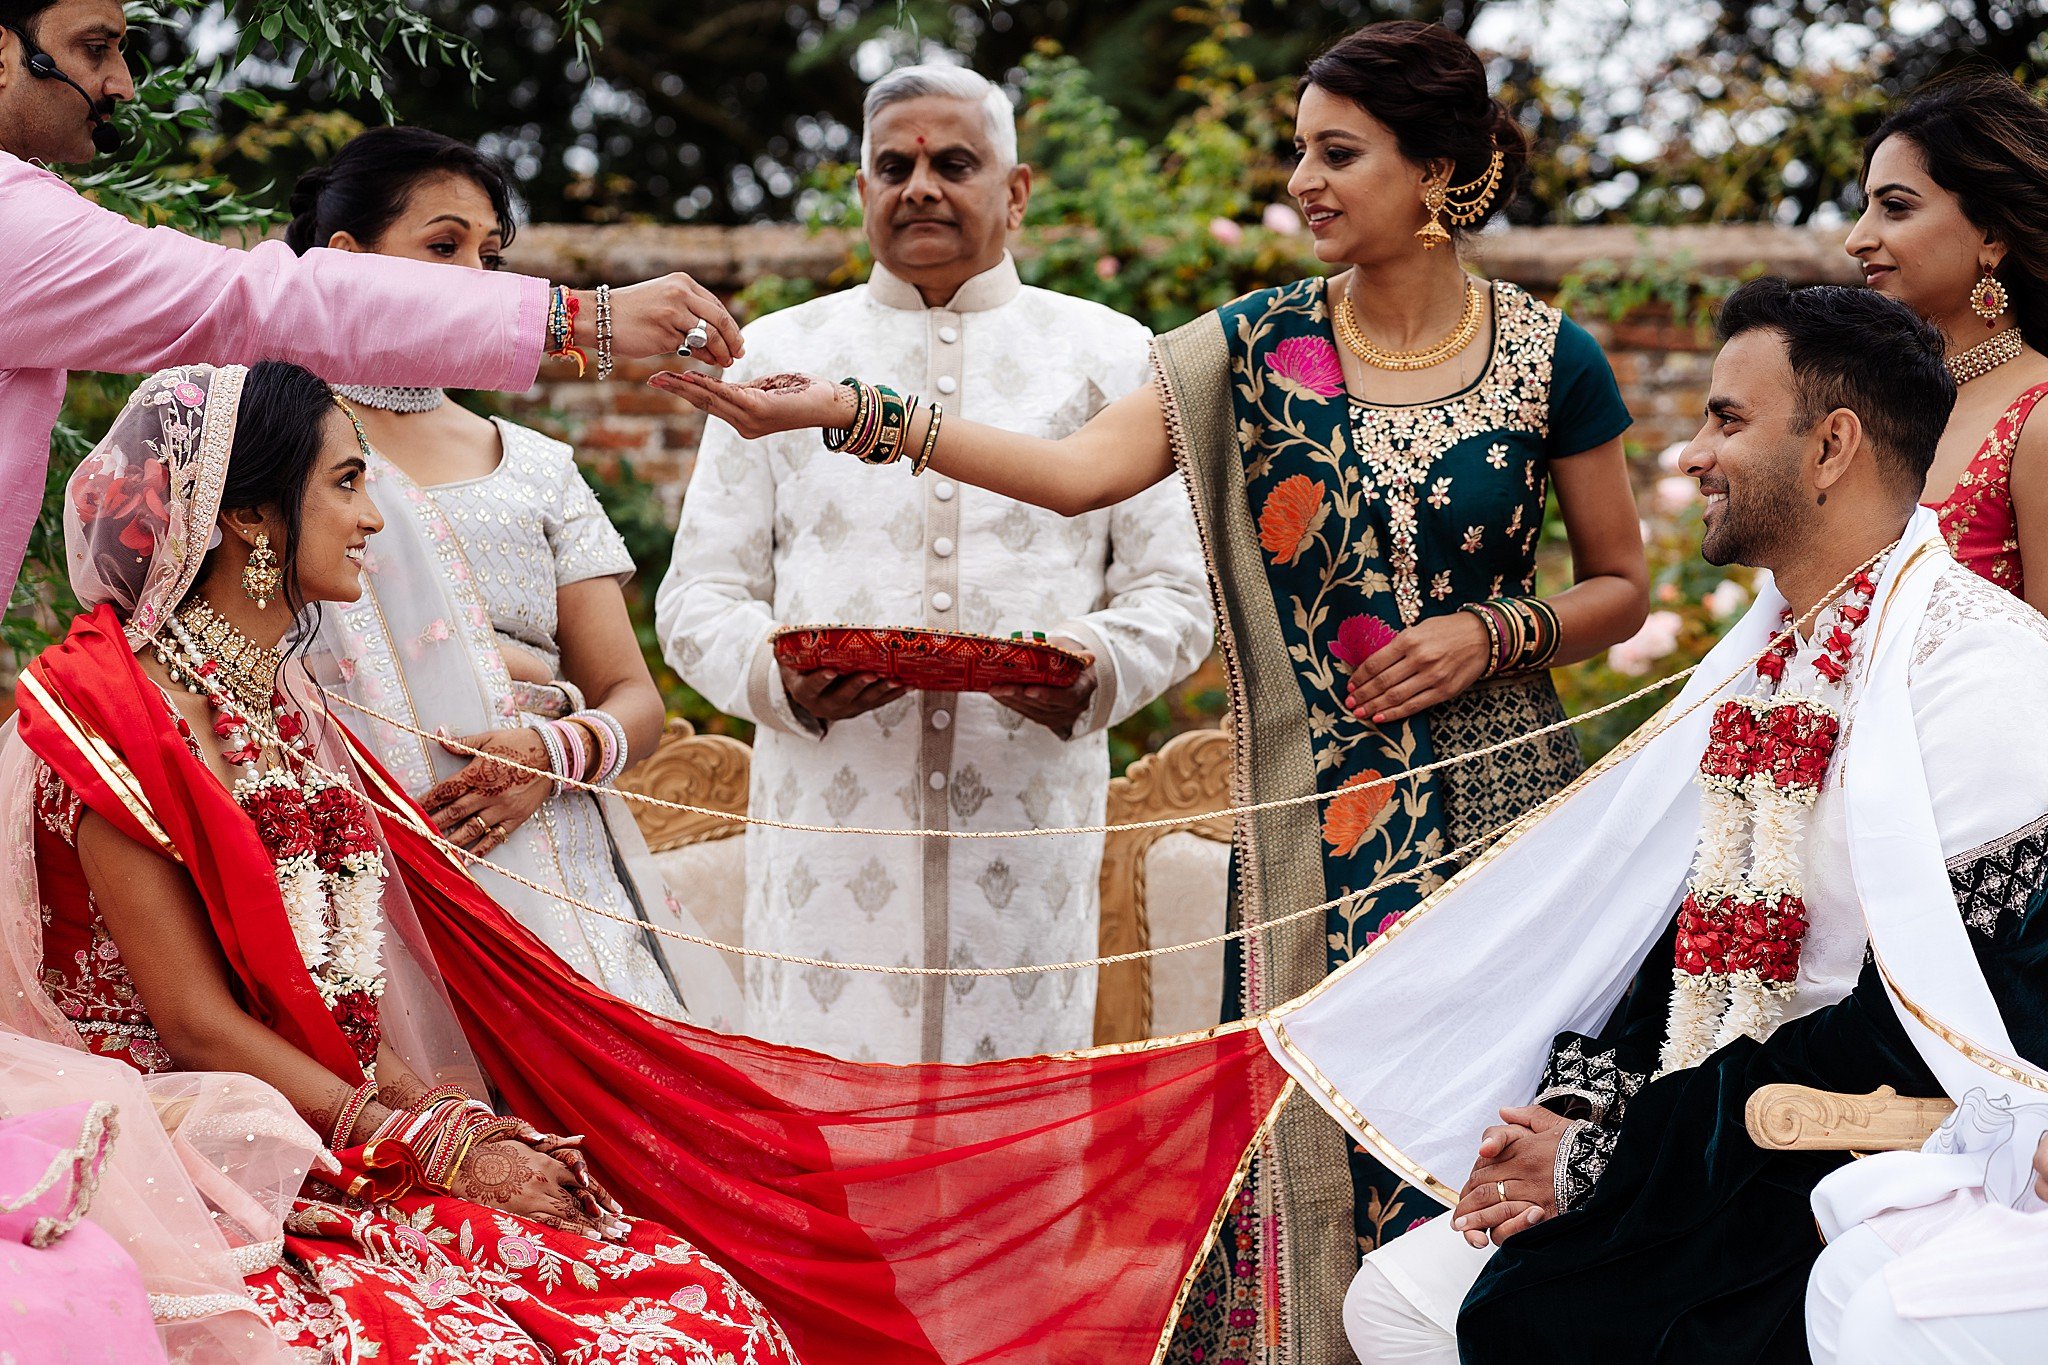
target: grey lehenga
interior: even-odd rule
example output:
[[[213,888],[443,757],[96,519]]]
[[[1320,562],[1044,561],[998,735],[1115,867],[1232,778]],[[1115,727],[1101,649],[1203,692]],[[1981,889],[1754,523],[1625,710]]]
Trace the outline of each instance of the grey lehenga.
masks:
[[[315,672],[354,703],[412,728],[343,712],[408,791],[419,794],[466,762],[412,731],[461,735],[518,726],[522,715],[559,716],[574,708],[572,688],[513,682],[503,649],[522,649],[561,675],[556,591],[567,584],[634,571],[629,553],[577,470],[570,447],[499,418],[503,454],[497,469],[479,478],[423,488],[383,456],[374,456],[367,484],[387,524],[369,543],[363,599],[329,609],[315,642]],[[550,798],[490,856],[491,863],[548,889],[546,893],[489,868],[477,873],[486,889],[575,969],[614,995],[648,1009],[727,1030],[740,1026],[737,979],[714,952],[654,932],[655,925],[701,935],[701,930],[667,891],[622,800],[567,791]]]

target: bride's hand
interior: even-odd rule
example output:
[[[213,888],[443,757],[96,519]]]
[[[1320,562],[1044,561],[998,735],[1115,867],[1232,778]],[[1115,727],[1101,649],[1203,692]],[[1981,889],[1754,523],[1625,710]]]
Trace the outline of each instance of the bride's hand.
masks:
[[[470,749],[483,751],[459,771],[420,796],[421,807],[445,836],[481,857],[495,849],[545,802],[553,785],[548,777],[530,777],[488,755],[501,755],[528,768],[546,771],[549,767],[548,752],[536,731],[520,727],[459,738],[464,750],[442,743],[449,752],[461,755]]]
[[[742,437],[750,440],[777,433],[808,428],[834,428],[847,426],[853,419],[856,400],[852,390],[844,385],[800,374],[779,374],[737,385],[692,371],[663,371],[650,378],[649,385],[679,397],[696,408],[731,425]]]
[[[465,1156],[449,1185],[450,1195],[506,1212],[548,1227],[602,1241],[604,1229],[586,1208],[577,1176],[565,1163],[514,1138],[480,1144]]]

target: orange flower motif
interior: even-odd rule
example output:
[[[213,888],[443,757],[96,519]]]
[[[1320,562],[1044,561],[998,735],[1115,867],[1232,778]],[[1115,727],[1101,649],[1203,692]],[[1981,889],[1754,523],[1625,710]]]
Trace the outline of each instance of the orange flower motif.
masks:
[[[1311,538],[1323,525],[1329,510],[1325,501],[1326,488],[1322,482],[1298,474],[1281,481],[1269,494],[1259,517],[1260,542],[1276,564],[1291,565],[1297,560]]]
[[[1392,785],[1367,786],[1362,790],[1349,790],[1380,781],[1382,773],[1368,769],[1347,780],[1341,794],[1332,799],[1326,809],[1323,822],[1323,836],[1335,856],[1349,856],[1383,824],[1392,796]]]

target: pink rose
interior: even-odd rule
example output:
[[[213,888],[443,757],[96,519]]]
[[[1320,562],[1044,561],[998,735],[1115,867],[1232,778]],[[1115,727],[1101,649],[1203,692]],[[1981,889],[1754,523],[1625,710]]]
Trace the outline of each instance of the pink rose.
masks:
[[[507,1235],[498,1240],[497,1255],[501,1263],[509,1268],[518,1269],[530,1268],[538,1263],[540,1256],[540,1248],[537,1242],[525,1236]]]
[[[1208,226],[1211,237],[1226,248],[1235,248],[1242,244],[1244,232],[1243,227],[1233,219],[1219,216],[1212,219]]]
[[[1121,270],[1121,262],[1116,256],[1106,254],[1099,257],[1095,264],[1095,272],[1099,279],[1106,282],[1115,279]]]
[[[1276,203],[1267,206],[1262,213],[1261,223],[1269,231],[1283,235],[1293,235],[1302,231],[1303,221],[1299,213],[1288,205]]]
[[[173,397],[183,406],[196,409],[203,406],[206,400],[206,391],[199,385],[190,381],[183,381],[174,386],[172,390]]]

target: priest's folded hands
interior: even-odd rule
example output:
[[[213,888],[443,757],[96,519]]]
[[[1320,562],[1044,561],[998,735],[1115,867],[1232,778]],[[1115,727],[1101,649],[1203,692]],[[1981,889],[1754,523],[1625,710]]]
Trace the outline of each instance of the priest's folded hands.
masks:
[[[1501,1109],[1502,1124],[1487,1128],[1479,1148],[1479,1158],[1453,1212],[1453,1225],[1475,1249],[1499,1244],[1556,1213],[1555,1176],[1558,1149],[1571,1120],[1541,1105]]]

